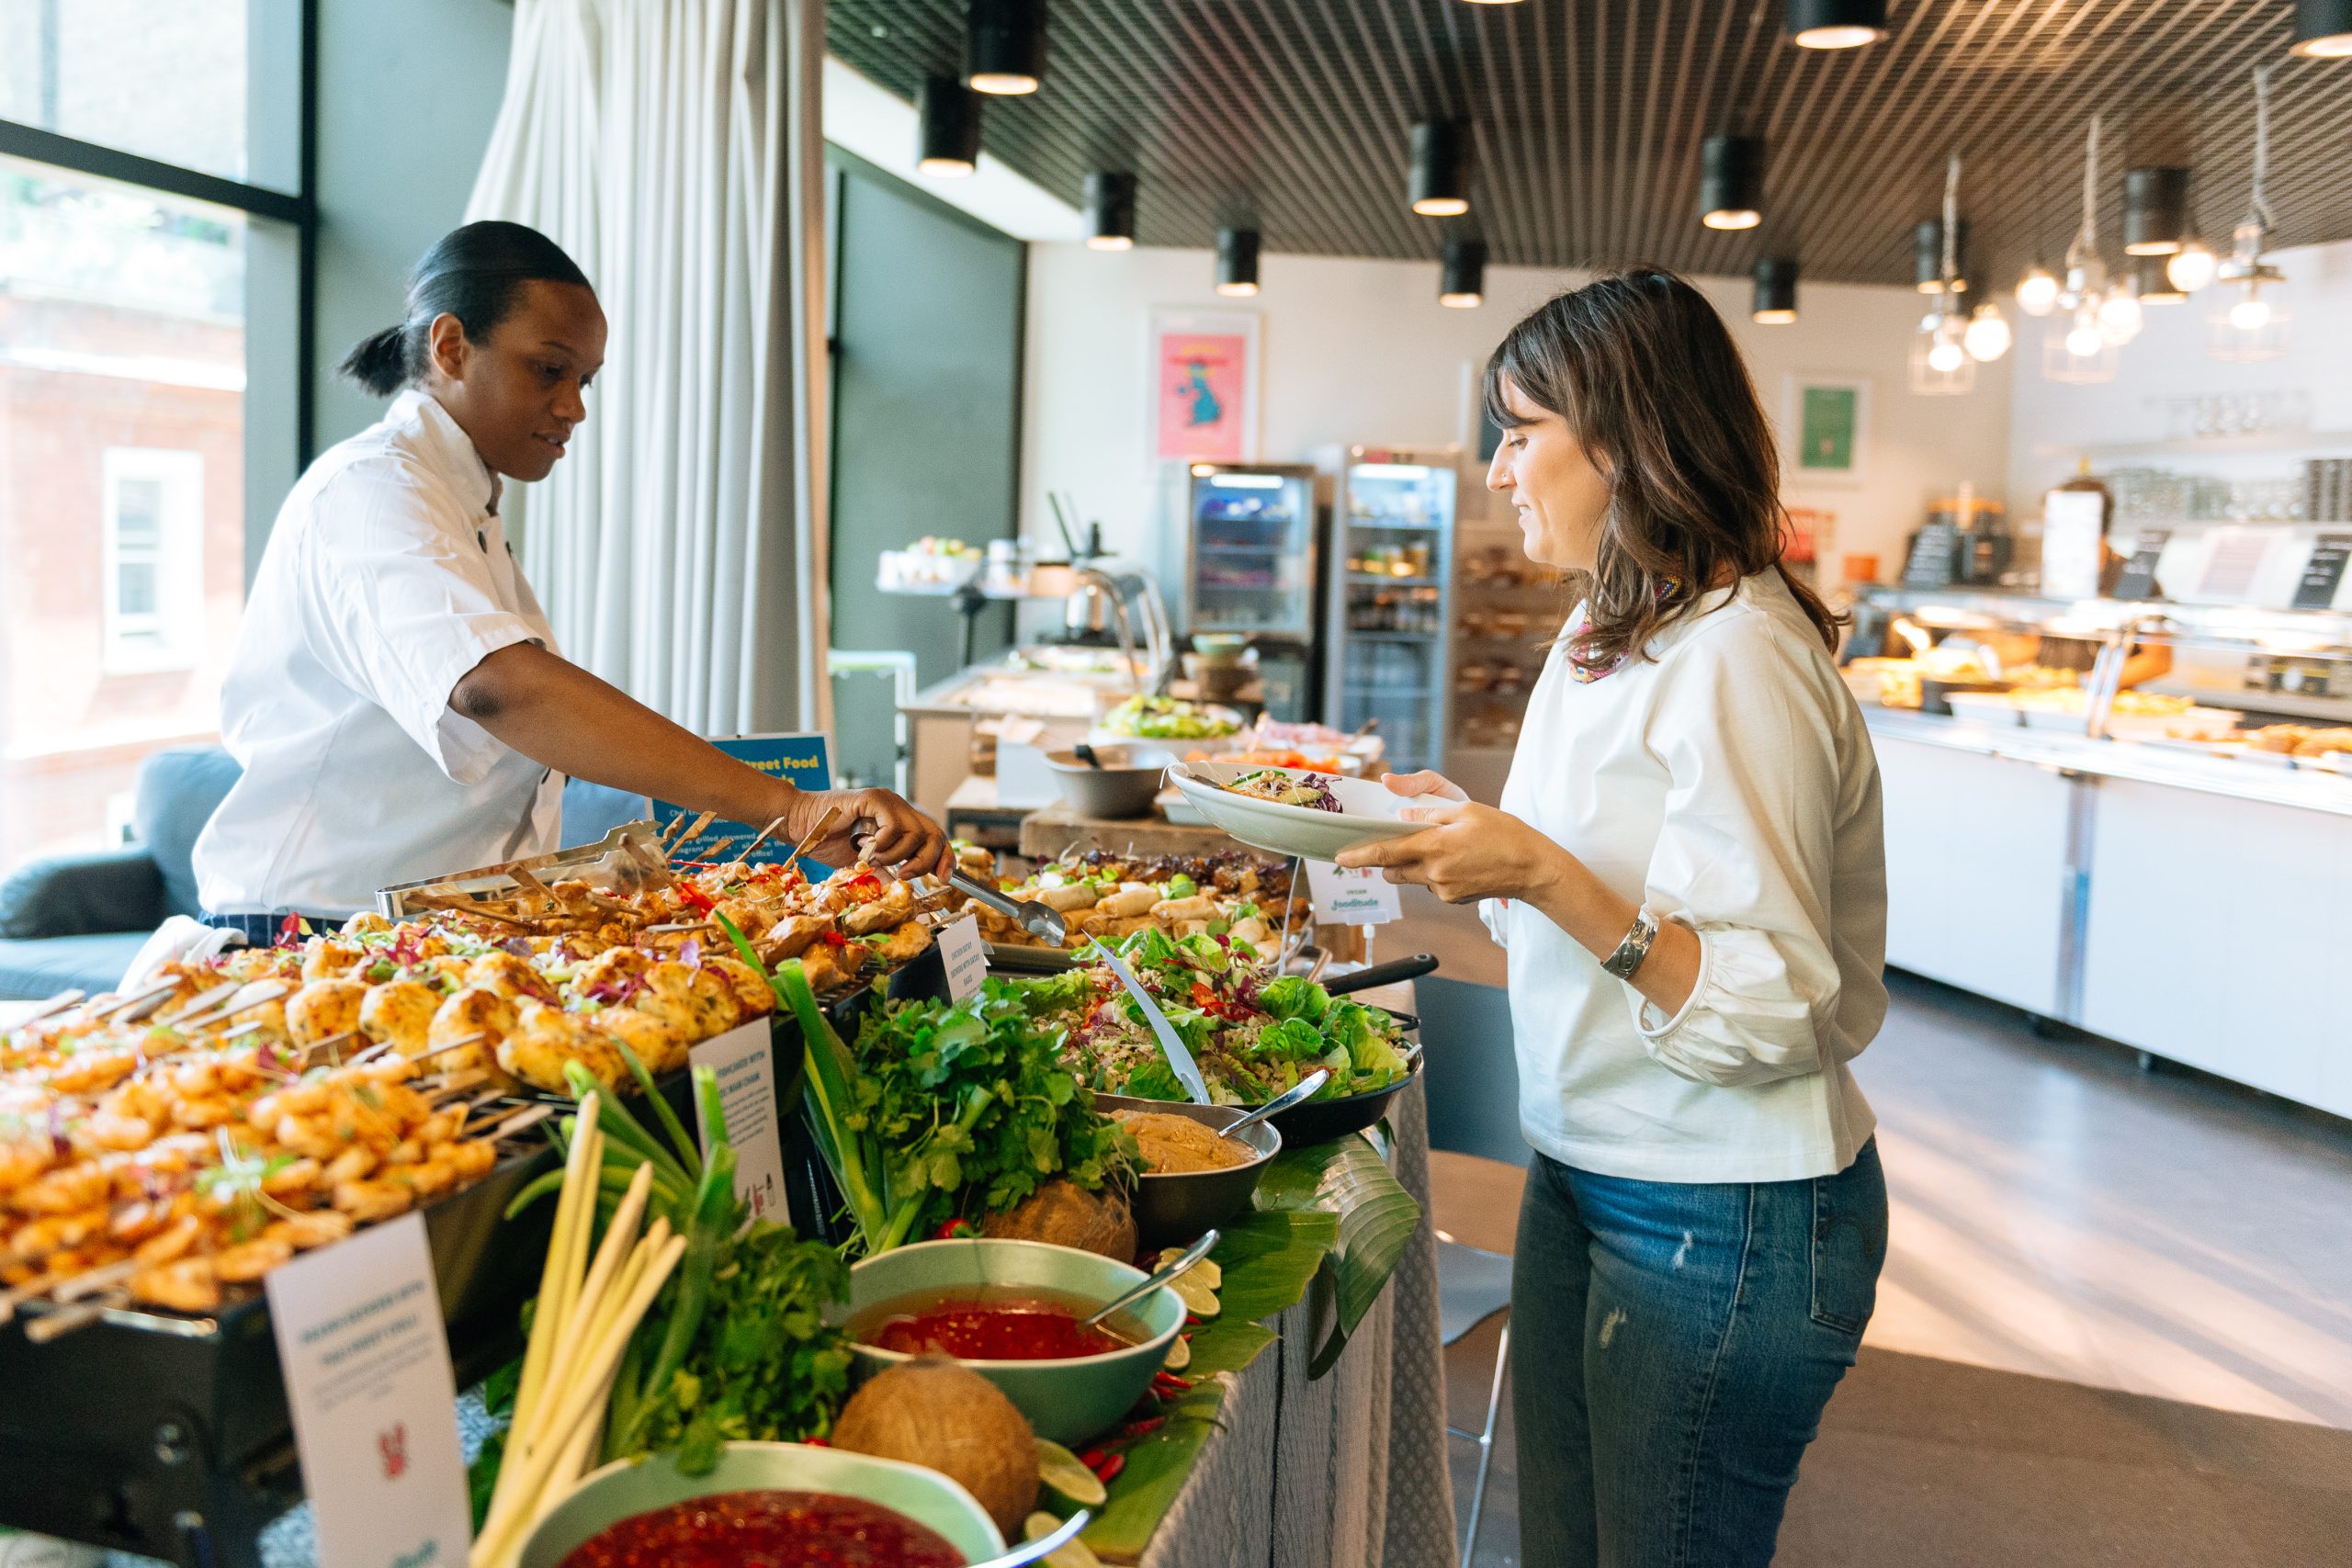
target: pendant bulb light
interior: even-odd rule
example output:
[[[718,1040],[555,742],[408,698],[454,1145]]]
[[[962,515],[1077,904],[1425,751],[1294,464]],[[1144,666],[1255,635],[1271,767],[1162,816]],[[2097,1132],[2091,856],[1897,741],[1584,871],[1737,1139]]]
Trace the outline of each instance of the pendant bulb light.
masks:
[[[2188,169],[2176,166],[2152,166],[2130,170],[2125,178],[2124,251],[2131,255],[2165,255],[2177,252],[2188,234]]]
[[[1753,228],[1761,221],[1764,145],[1760,139],[1717,134],[1703,142],[1699,216],[1703,225],[1719,231]]]
[[[2021,311],[2030,316],[2041,317],[2048,315],[2056,304],[2060,288],[2058,278],[2045,267],[2037,263],[2029,267],[2020,278],[2015,291],[2017,302]]]
[[[2218,270],[2219,258],[2210,246],[2200,239],[2192,236],[2185,241],[2180,249],[2165,259],[2165,269],[2167,279],[2174,288],[2191,294],[2213,282]]]
[[[1781,256],[1760,258],[1754,265],[1751,318],[1756,324],[1774,325],[1793,323],[1798,320],[1797,295],[1800,265],[1795,258]]]
[[[1247,297],[1258,294],[1261,234],[1254,229],[1226,228],[1217,231],[1216,292],[1227,297]]]
[[[1837,50],[1859,47],[1881,40],[1888,36],[1886,0],[1787,0],[1786,31],[1792,42],[1801,47],[1818,50]]]
[[[994,96],[1019,96],[1037,92],[1046,69],[1046,0],[970,0],[966,39],[966,84],[975,91]]]
[[[1084,182],[1084,197],[1089,220],[1088,247],[1099,250],[1116,251],[1131,249],[1135,242],[1137,178],[1133,173],[1099,171],[1088,174]]]
[[[1915,285],[1919,293],[1931,295],[1942,293],[1944,237],[1941,219],[1922,220],[1915,228]],[[1954,293],[1967,291],[1965,262],[1970,234],[1968,222],[1962,219],[1955,223],[1953,250],[1956,259],[1952,286]]]
[[[2352,58],[2352,0],[2298,0],[2290,53],[2300,57],[2322,59]]]
[[[1980,362],[1992,363],[2005,355],[2012,345],[2013,332],[2006,317],[1996,301],[1988,299],[1975,307],[1963,331],[1962,344],[1969,356]]]
[[[1419,216],[1454,217],[1468,212],[1465,129],[1456,121],[1430,120],[1414,124],[1410,133],[1411,164],[1408,190],[1411,209]]]
[[[1487,245],[1480,240],[1456,239],[1446,242],[1442,251],[1440,305],[1459,310],[1476,308],[1483,304],[1483,274],[1487,260]]]
[[[918,172],[933,178],[961,178],[974,174],[980,143],[981,100],[959,81],[950,75],[927,76],[918,88]]]

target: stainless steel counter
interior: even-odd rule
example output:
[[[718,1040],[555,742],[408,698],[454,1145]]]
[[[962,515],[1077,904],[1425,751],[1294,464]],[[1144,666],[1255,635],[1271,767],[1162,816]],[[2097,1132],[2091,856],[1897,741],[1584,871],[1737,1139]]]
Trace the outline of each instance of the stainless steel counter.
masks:
[[[2287,768],[2119,739],[2094,739],[2064,732],[2019,728],[1995,728],[1955,718],[1866,706],[1863,713],[1872,734],[2034,764],[2060,771],[2165,785],[2237,799],[2352,816],[2352,777],[2314,768]]]

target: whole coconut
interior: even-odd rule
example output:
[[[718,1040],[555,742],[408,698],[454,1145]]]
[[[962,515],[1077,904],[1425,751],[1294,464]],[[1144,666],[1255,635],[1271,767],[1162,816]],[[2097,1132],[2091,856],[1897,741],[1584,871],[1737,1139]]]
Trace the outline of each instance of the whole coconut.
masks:
[[[1041,1478],[1034,1433],[1019,1411],[993,1383],[946,1357],[927,1356],[886,1370],[861,1386],[844,1405],[834,1426],[831,1442],[837,1449],[914,1463],[944,1473],[966,1487],[1010,1540],[1017,1540],[1023,1521],[1036,1505]]]
[[[1062,1178],[1047,1182],[1013,1208],[987,1217],[981,1227],[985,1237],[1038,1241],[1089,1251],[1125,1263],[1135,1260],[1138,1239],[1133,1214],[1124,1193],[1109,1186],[1092,1193]]]

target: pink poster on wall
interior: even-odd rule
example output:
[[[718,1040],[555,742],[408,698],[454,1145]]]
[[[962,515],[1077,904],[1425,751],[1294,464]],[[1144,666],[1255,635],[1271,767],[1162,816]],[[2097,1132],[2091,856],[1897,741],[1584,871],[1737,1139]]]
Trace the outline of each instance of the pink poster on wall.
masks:
[[[1248,431],[1251,415],[1254,332],[1233,327],[1254,328],[1254,319],[1246,317],[1236,322],[1219,323],[1218,330],[1190,330],[1164,321],[1154,333],[1153,356],[1156,377],[1156,456],[1162,460],[1231,462],[1249,460]]]

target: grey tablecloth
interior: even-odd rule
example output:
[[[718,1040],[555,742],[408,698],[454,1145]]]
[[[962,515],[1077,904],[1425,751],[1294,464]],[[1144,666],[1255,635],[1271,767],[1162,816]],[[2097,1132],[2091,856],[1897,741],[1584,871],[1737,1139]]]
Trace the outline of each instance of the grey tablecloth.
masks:
[[[1454,1527],[1443,1426],[1445,1406],[1438,1320],[1434,1240],[1429,1222],[1428,1122],[1423,1090],[1418,1084],[1393,1102],[1394,1165],[1401,1182],[1422,1203],[1425,1216],[1387,1288],[1330,1372],[1317,1382],[1306,1377],[1314,1342],[1306,1303],[1275,1320],[1282,1338],[1238,1375],[1228,1375],[1224,1429],[1211,1436],[1191,1477],[1142,1559],[1146,1568],[1450,1568],[1455,1560]]]

